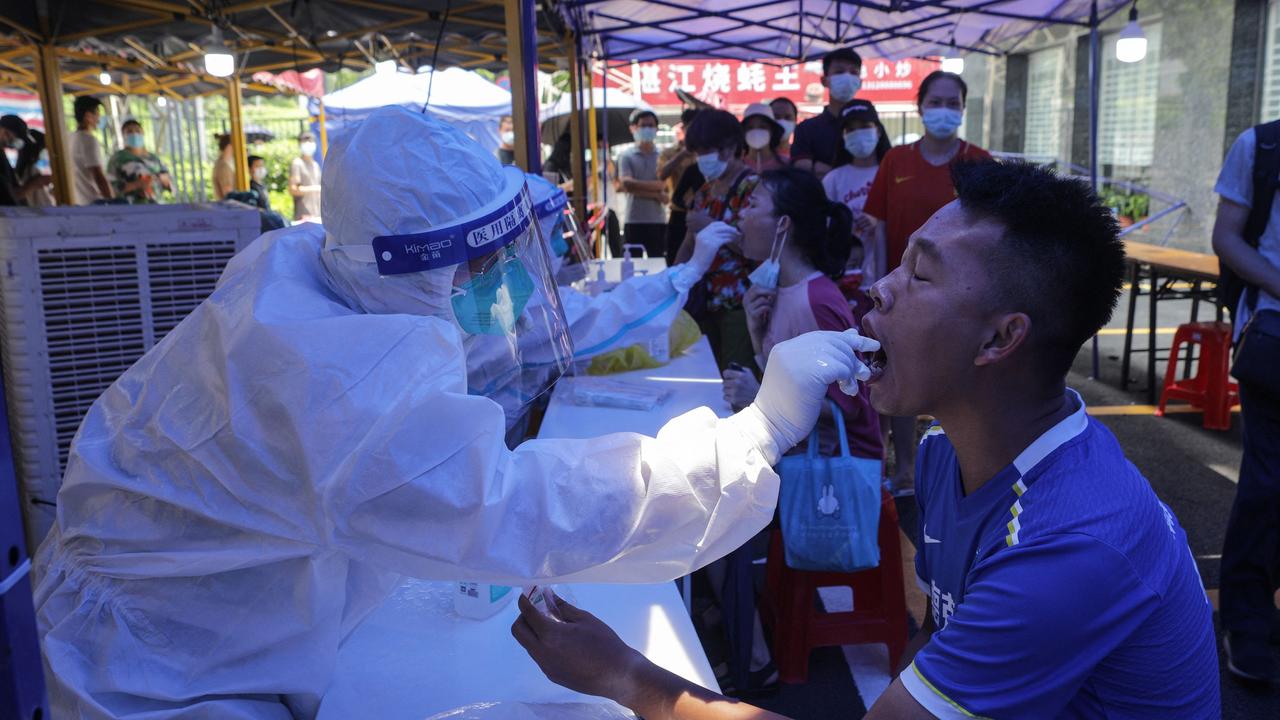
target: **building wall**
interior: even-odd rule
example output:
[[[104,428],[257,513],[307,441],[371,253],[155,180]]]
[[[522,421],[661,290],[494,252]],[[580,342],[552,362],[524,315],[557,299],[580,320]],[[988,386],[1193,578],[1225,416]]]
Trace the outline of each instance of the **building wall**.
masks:
[[[1156,111],[1155,160],[1140,180],[1153,189],[1185,200],[1191,208],[1169,239],[1169,245],[1211,253],[1210,236],[1217,199],[1212,189],[1223,157],[1237,134],[1256,122],[1266,0],[1145,0],[1139,6],[1141,23],[1160,22],[1162,35]],[[1041,30],[1019,45],[1017,54],[1007,59],[990,59],[974,69],[984,76],[971,78],[966,66],[966,80],[991,87],[985,104],[984,139],[992,149],[1022,153],[1027,95],[1026,57],[1030,52],[1059,45],[1066,50],[1060,90],[1064,101],[1060,157],[1087,167],[1089,155],[1088,69],[1089,41],[1087,30],[1062,26]],[[1127,21],[1127,12],[1121,11],[1103,24],[1102,34],[1119,30]],[[1160,242],[1171,222],[1159,221],[1140,239]],[[1153,211],[1164,206],[1153,202]]]
[[[1156,120],[1156,148],[1150,183],[1152,187],[1186,200],[1192,208],[1169,241],[1170,245],[1212,253],[1210,238],[1217,202],[1213,186],[1226,149],[1225,142],[1228,108],[1228,83],[1231,66],[1232,30],[1236,4],[1230,0],[1167,0],[1161,3],[1163,32]],[[1152,236],[1163,229],[1152,227]]]

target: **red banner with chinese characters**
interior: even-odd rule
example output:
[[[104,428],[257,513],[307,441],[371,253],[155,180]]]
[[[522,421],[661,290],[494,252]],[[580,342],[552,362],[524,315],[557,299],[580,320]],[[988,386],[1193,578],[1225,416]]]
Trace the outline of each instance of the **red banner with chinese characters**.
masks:
[[[821,61],[781,66],[755,62],[724,60],[660,60],[613,68],[609,71],[610,85],[623,90],[652,106],[678,106],[682,104],[676,90],[681,90],[716,107],[736,110],[754,102],[767,102],[783,95],[802,105],[822,105],[828,100],[822,83]],[[862,87],[856,97],[878,103],[899,102],[914,102],[920,81],[940,66],[939,60],[914,58],[895,60],[865,58],[862,73]]]

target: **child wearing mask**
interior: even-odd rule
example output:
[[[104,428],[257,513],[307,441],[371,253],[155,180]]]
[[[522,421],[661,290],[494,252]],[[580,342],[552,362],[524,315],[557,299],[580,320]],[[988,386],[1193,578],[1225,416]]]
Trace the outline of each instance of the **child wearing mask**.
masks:
[[[843,146],[837,158],[837,166],[821,180],[828,199],[844,204],[852,212],[854,244],[846,268],[859,274],[856,290],[866,290],[873,283],[886,274],[884,247],[877,242],[876,220],[862,211],[882,160],[892,147],[874,106],[866,100],[854,100],[843,110],[842,121]]]

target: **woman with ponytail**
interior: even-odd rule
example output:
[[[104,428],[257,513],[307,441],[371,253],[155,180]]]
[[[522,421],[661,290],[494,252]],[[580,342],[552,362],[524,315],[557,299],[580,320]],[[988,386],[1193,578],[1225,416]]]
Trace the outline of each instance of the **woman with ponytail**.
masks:
[[[827,200],[821,183],[812,173],[791,167],[765,172],[740,215],[742,256],[761,265],[750,275],[751,285],[744,298],[748,329],[757,365],[763,372],[773,345],[808,332],[820,330],[841,331],[860,325],[834,279],[842,277],[853,240],[851,211],[843,204]],[[855,397],[846,394],[834,383],[826,393],[841,411],[852,456],[882,461],[883,449],[878,416],[869,403],[864,386]],[[749,691],[766,688],[777,678],[758,616],[753,619],[752,645],[748,670]],[[730,368],[724,371],[724,399],[735,408],[744,407],[754,400],[760,388],[757,376],[749,369]],[[817,425],[820,452],[828,457],[838,453],[838,438],[830,404],[824,403]],[[728,559],[711,564],[706,569],[713,591],[726,585]],[[801,442],[796,451],[803,453],[807,443]]]
[[[763,369],[773,345],[807,332],[818,330],[842,331],[860,325],[835,281],[843,275],[853,241],[851,212],[844,204],[828,200],[820,181],[810,173],[792,168],[767,171],[740,216],[742,255],[762,264],[751,276],[752,285],[745,297],[747,324],[758,366]],[[833,384],[827,394],[843,411],[852,455],[880,460],[883,450],[878,418],[863,393],[850,397]],[[731,369],[724,372],[725,399],[735,408],[749,404],[759,390],[757,379],[750,371]],[[837,447],[833,420],[827,410],[819,422],[821,451],[830,455]]]

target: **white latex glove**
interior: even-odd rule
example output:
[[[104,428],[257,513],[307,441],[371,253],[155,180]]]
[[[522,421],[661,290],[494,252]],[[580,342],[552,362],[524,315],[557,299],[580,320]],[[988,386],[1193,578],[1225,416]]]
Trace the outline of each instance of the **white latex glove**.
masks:
[[[766,421],[771,435],[782,453],[793,447],[811,432],[818,418],[823,399],[829,386],[838,382],[847,394],[856,394],[857,384],[854,380],[867,380],[871,371],[856,357],[855,352],[874,352],[880,348],[879,341],[861,336],[854,328],[842,332],[819,331],[807,333],[776,345],[769,355],[761,387],[751,407],[757,409]]]
[[[719,248],[741,237],[740,232],[724,222],[716,221],[706,226],[695,235],[695,248],[690,259],[686,262],[673,268],[671,278],[673,284],[679,292],[686,292],[701,280],[710,269]]]
[[[700,270],[700,274],[704,274],[710,269],[718,250],[725,245],[740,238],[741,234],[738,230],[723,222],[717,221],[712,223],[697,233],[695,237],[695,248],[689,263]]]

